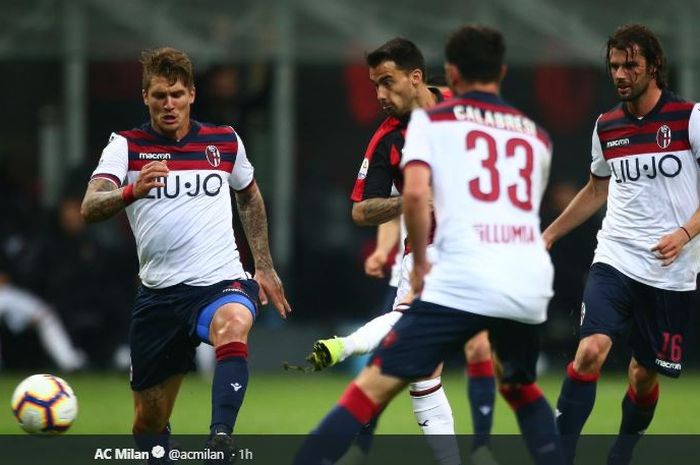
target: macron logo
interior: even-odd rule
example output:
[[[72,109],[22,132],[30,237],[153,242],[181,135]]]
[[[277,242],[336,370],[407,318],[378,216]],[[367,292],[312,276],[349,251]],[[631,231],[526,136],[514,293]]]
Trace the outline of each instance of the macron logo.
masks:
[[[623,139],[619,139],[608,141],[606,144],[606,148],[611,148],[625,146],[630,144],[630,140],[627,138],[621,138]]]
[[[241,384],[237,383],[230,383],[230,384],[236,392],[240,390],[243,386]]]
[[[661,360],[657,358],[656,360],[655,358],[655,364],[667,369],[680,371],[682,369],[682,365],[679,363],[672,363],[667,361]]]
[[[171,154],[169,153],[154,153],[142,152],[140,153],[139,154],[139,159],[152,160],[167,160],[171,159]]]

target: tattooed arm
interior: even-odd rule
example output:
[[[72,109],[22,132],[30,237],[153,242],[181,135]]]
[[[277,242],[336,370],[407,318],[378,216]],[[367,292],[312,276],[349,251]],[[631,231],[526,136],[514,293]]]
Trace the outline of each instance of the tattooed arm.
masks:
[[[255,180],[249,187],[242,191],[236,192],[236,201],[239,214],[255,263],[256,270],[262,268],[273,268],[273,263],[269,249],[267,217],[263,198]]]
[[[353,220],[356,224],[364,226],[371,225],[378,225],[384,223],[400,216],[402,209],[403,200],[401,196],[396,196],[387,198],[371,198],[353,204],[352,213]]]
[[[90,181],[87,188],[81,207],[81,213],[86,222],[90,223],[102,221],[113,216],[125,206],[125,202],[122,198],[122,192],[123,188],[118,189],[114,182],[101,178],[97,178]]]
[[[292,311],[286,299],[281,281],[275,270],[269,248],[267,217],[263,198],[257,185],[254,180],[249,187],[235,194],[238,211],[255,264],[255,278],[260,285],[260,295],[261,303],[267,304],[270,299],[282,318],[286,318],[286,314]]]
[[[81,207],[81,213],[86,222],[90,223],[102,221],[110,218],[120,211],[130,202],[125,199],[125,190],[130,190],[133,197],[131,201],[146,197],[152,188],[165,186],[162,178],[168,175],[168,170],[165,162],[157,161],[144,165],[134,185],[119,188],[112,182],[106,179],[97,178],[90,181],[87,188]]]

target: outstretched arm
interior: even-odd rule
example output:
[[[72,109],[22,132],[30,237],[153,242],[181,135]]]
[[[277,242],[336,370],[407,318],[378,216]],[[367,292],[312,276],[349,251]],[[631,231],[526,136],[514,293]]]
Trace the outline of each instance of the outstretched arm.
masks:
[[[151,189],[164,186],[163,178],[167,176],[169,171],[164,161],[155,161],[144,165],[135,183],[119,188],[112,182],[106,179],[98,178],[91,180],[88,185],[81,207],[81,213],[86,222],[90,223],[102,221],[110,218],[115,215],[130,203],[146,196]]]
[[[395,196],[387,198],[371,198],[353,204],[352,213],[353,221],[357,224],[362,226],[373,225],[379,225],[400,216],[402,209],[403,200],[401,196]]]
[[[236,201],[239,214],[255,264],[255,278],[261,289],[260,296],[262,304],[267,304],[269,298],[282,318],[286,318],[286,314],[292,311],[287,301],[281,281],[275,270],[269,248],[267,217],[263,198],[257,185],[254,180],[249,187],[242,191],[236,192]]]
[[[578,193],[556,220],[543,232],[542,238],[548,251],[556,241],[587,220],[603,206],[607,201],[609,178],[598,178],[591,175],[587,184]]]

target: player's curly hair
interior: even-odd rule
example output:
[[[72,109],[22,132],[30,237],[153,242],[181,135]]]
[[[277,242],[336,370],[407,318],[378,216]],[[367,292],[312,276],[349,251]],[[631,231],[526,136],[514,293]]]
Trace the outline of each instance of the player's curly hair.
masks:
[[[398,69],[408,72],[418,69],[422,72],[424,82],[426,75],[426,67],[423,55],[419,48],[411,41],[401,37],[392,39],[366,55],[366,62],[369,67],[375,67],[385,61],[393,61]]]
[[[450,35],[445,47],[445,57],[447,62],[456,66],[462,78],[468,82],[497,82],[500,78],[506,49],[504,37],[501,32],[491,27],[480,25],[465,25]]]
[[[608,39],[605,62],[606,68],[609,73],[609,67],[610,53],[612,49],[625,50],[628,54],[637,44],[641,54],[646,59],[648,67],[653,67],[651,74],[654,77],[659,88],[663,89],[667,87],[667,79],[666,58],[658,38],[651,30],[644,26],[639,24],[628,24],[619,27]]]
[[[152,78],[158,76],[166,78],[171,85],[178,81],[182,82],[184,86],[190,89],[194,88],[193,66],[187,54],[179,50],[167,47],[146,50],[141,53],[141,63],[143,67],[142,87],[145,91],[149,88]]]

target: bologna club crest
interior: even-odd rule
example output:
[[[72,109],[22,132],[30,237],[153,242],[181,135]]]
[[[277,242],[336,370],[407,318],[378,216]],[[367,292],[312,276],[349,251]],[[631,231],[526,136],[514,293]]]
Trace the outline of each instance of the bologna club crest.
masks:
[[[671,129],[667,125],[663,125],[657,130],[656,139],[657,144],[661,149],[665,149],[670,146],[672,139]]]
[[[205,154],[206,158],[210,165],[214,167],[218,167],[221,162],[221,156],[218,148],[214,145],[208,145],[205,150]],[[658,141],[658,135],[657,138]]]

